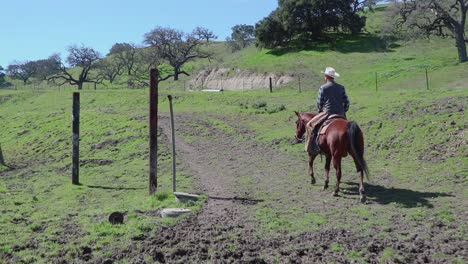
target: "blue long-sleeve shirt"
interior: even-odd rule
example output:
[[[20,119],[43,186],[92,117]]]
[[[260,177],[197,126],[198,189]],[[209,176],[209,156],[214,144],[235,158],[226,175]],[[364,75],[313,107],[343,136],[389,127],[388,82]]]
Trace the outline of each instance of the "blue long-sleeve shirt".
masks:
[[[320,87],[317,98],[317,107],[319,112],[327,112],[330,114],[334,114],[345,115],[349,108],[350,102],[345,90],[344,86],[338,84],[333,81],[327,81],[327,83]]]

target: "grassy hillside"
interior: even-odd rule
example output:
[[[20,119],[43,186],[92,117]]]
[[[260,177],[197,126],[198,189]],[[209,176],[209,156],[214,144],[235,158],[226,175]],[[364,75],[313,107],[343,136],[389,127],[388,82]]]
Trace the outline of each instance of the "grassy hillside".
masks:
[[[254,70],[260,72],[285,72],[303,76],[303,86],[310,86],[315,87],[323,81],[320,72],[327,66],[332,66],[342,73],[340,81],[352,89],[365,90],[375,90],[375,75],[377,75],[379,89],[387,90],[404,89],[420,89],[426,87],[425,69],[428,70],[429,86],[446,88],[463,87],[463,83],[468,82],[468,64],[458,64],[457,50],[453,39],[434,38],[411,41],[398,41],[386,44],[378,37],[386,5],[376,7],[374,12],[366,12],[367,22],[365,32],[358,37],[348,37],[339,35],[331,38],[333,43],[325,44],[319,44],[308,50],[298,50],[284,49],[280,50],[258,49],[252,46],[239,52],[232,53],[219,43],[212,45],[218,60],[211,63],[204,61],[189,64],[188,68],[219,67],[229,67]]]

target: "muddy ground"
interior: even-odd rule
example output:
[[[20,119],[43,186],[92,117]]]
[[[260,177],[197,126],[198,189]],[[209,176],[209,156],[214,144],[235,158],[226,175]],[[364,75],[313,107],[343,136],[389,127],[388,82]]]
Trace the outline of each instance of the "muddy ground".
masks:
[[[436,219],[427,219],[431,224],[411,227],[399,220],[400,214],[393,215],[393,226],[375,232],[388,232],[388,236],[373,236],[372,231],[364,233],[347,228],[328,226],[321,229],[294,233],[277,233],[273,235],[262,235],[254,216],[260,205],[264,207],[286,208],[292,205],[313,212],[327,212],[329,207],[343,211],[355,207],[358,199],[356,185],[352,182],[344,186],[341,197],[331,197],[331,191],[320,192],[320,186],[310,187],[307,173],[306,154],[293,156],[277,149],[275,143],[267,144],[257,142],[253,133],[241,125],[241,121],[233,118],[229,122],[236,130],[228,132],[212,126],[203,115],[192,114],[188,117],[177,118],[176,124],[182,124],[177,129],[177,143],[178,157],[182,167],[193,175],[199,191],[210,196],[199,213],[181,221],[175,226],[161,228],[151,236],[137,239],[130,247],[115,252],[108,262],[127,261],[131,263],[147,263],[151,262],[170,263],[354,263],[362,262],[373,263],[443,263],[440,254],[466,260],[468,256],[468,247],[463,239],[451,237],[450,229],[456,229],[456,226],[449,226]],[[383,207],[391,201],[379,197],[380,193],[390,190],[392,182],[385,182],[385,174],[380,184],[368,185],[369,201],[370,206]],[[164,132],[168,137],[170,129],[168,116],[159,119]],[[288,183],[287,178],[291,175],[303,175],[303,181]],[[349,252],[366,252],[357,258],[350,257]],[[421,195],[419,202],[427,202],[427,197],[436,193]],[[299,193],[306,193],[310,199],[297,199]],[[101,263],[104,259],[91,259],[90,262]],[[247,178],[247,183],[241,184],[239,180]],[[322,171],[318,171],[319,185]],[[357,182],[357,177],[353,178],[347,180]],[[209,119],[221,118],[213,115]],[[330,178],[333,187],[334,177]],[[183,141],[188,138],[190,142]]]

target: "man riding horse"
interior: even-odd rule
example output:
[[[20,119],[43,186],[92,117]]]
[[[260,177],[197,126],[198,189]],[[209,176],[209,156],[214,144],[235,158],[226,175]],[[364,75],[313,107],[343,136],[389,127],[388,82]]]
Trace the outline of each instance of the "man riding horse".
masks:
[[[322,123],[332,115],[337,115],[345,118],[349,107],[349,100],[344,87],[334,81],[340,76],[333,67],[326,67],[325,71],[323,72],[326,83],[320,87],[318,94],[317,101],[318,114],[307,124],[306,143],[306,152],[320,154],[320,149],[317,143],[318,131]]]

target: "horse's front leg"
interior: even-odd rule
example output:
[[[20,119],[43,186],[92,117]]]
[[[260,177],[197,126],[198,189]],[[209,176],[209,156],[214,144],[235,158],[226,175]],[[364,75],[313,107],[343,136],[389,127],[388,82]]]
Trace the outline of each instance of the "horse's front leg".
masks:
[[[314,173],[313,164],[315,159],[317,155],[318,154],[309,154],[309,171],[311,178],[311,183],[312,185],[316,183],[315,176],[314,178]]]
[[[339,188],[340,183],[342,174],[341,173],[341,157],[333,157],[333,164],[336,171],[336,184],[335,189],[333,193],[333,196],[338,196]]]
[[[324,190],[328,189],[329,185],[329,175],[331,162],[331,158],[330,156],[326,156],[325,171],[325,180],[324,184],[323,189]]]

